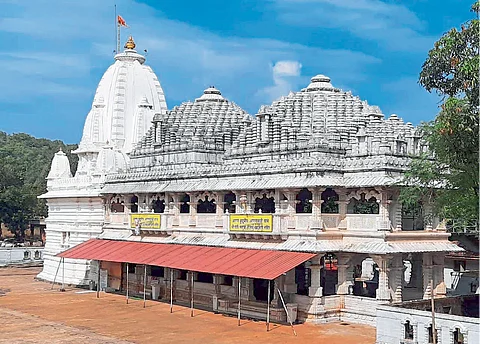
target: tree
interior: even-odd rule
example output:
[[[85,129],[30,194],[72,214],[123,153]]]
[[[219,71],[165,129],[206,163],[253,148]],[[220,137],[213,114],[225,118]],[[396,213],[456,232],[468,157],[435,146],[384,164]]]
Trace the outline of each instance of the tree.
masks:
[[[68,153],[73,173],[75,172],[78,159],[69,152],[77,147],[74,145],[66,145],[60,141],[53,141],[45,139],[38,139],[26,134],[17,134],[9,135],[0,131],[0,223],[3,223],[20,238],[33,217],[43,217],[47,215],[45,200],[40,200],[36,197],[46,191],[46,177],[49,171],[51,162],[54,155],[60,148]]]
[[[479,210],[479,167],[478,163],[479,151],[479,42],[479,19],[480,1],[476,1],[471,8],[477,17],[461,25],[461,30],[453,28],[441,37],[430,51],[420,74],[419,82],[429,93],[434,91],[442,97],[442,102],[440,112],[433,121],[422,125],[423,136],[429,147],[429,153],[413,160],[403,182],[410,186],[402,190],[401,199],[407,208],[412,207],[418,202],[432,202],[436,213],[440,217],[468,223],[477,222]]]

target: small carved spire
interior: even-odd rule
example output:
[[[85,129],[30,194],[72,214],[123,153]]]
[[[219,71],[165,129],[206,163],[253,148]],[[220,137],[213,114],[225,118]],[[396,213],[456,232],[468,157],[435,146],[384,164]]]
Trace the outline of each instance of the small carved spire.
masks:
[[[126,43],[125,44],[124,48],[129,49],[133,49],[137,46],[136,45],[134,41],[132,36],[129,36],[129,37]]]

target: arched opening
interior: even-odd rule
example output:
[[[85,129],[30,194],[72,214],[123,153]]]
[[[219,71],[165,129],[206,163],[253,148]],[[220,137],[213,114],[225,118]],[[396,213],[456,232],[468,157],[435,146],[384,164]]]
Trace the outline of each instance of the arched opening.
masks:
[[[123,200],[121,201],[117,196],[116,200],[114,196],[111,201],[111,204],[110,209],[112,213],[123,213],[124,211],[124,204]]]
[[[347,208],[348,213],[353,214],[379,214],[379,205],[377,199],[373,196],[366,200],[366,194],[361,192],[361,197],[358,201],[356,198],[351,198]]]
[[[254,212],[257,213],[275,213],[275,201],[273,197],[268,198],[266,194],[263,194],[262,198],[258,198],[258,196],[255,200],[255,205]]]
[[[138,213],[138,198],[135,194],[134,196],[130,198],[130,205],[131,213]]]
[[[413,341],[414,337],[414,331],[413,326],[408,319],[404,324],[404,339],[411,340]]]
[[[224,195],[224,213],[235,213],[236,208],[235,206],[236,198],[236,194],[230,191],[230,192]]]
[[[361,296],[375,298],[379,282],[379,271],[377,264],[370,258],[365,258],[361,263],[354,266],[353,278],[354,278],[353,294],[357,296]]]
[[[188,194],[184,194],[180,199],[180,213],[190,213],[190,197]]]
[[[321,195],[321,200],[322,198],[323,202],[321,206],[321,211],[322,213],[331,214],[338,214],[339,212],[339,207],[338,203],[339,197],[337,193],[332,189],[331,188],[327,188]]]
[[[439,330],[435,329],[435,335],[432,326],[431,324],[428,328],[428,343],[433,343],[433,338],[434,334],[436,339],[435,342],[436,343],[438,343],[438,331]]]
[[[297,294],[302,295],[308,295],[309,293],[309,288],[311,285],[311,271],[306,262],[295,267],[295,282],[297,286]]]
[[[215,213],[216,211],[216,206],[215,199],[211,199],[210,201],[208,196],[205,196],[203,200],[202,199],[198,200],[197,207],[197,213]]]
[[[336,287],[338,283],[338,260],[336,255],[332,253],[327,253],[322,257],[321,262],[322,267],[321,272],[321,281],[320,283],[323,289],[323,296],[336,295]]]
[[[296,196],[296,213],[312,213],[312,192],[305,188],[303,188]]]
[[[152,208],[155,214],[156,213],[164,213],[165,209],[165,200],[161,199],[160,200],[158,196],[157,199],[152,201]]]
[[[463,344],[465,343],[464,339],[464,335],[459,328],[455,328],[455,331],[453,333],[453,344]]]

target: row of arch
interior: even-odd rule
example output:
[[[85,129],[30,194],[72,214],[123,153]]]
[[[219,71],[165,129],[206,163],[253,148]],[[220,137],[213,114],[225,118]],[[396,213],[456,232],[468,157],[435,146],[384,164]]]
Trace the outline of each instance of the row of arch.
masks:
[[[379,203],[376,197],[366,193],[361,193],[356,196],[352,196],[347,206],[347,213],[356,214],[379,214]],[[184,193],[180,199],[180,213],[190,213],[190,206],[196,206],[196,213],[216,213],[217,203],[216,199],[210,194],[202,194],[196,203],[191,201],[191,196]],[[252,204],[254,213],[275,213],[277,205],[271,191],[260,192],[255,194],[254,203]],[[327,214],[339,214],[339,195],[331,188],[327,188],[321,195],[321,212]],[[295,200],[295,213],[312,213],[313,209],[312,192],[306,188],[302,188],[296,195]],[[230,191],[223,196],[224,213],[236,213],[236,203],[245,204],[247,200],[243,200],[234,193]],[[155,213],[161,213],[165,212],[166,203],[164,197],[157,196],[151,200],[150,209]],[[125,205],[120,196],[114,195],[110,201],[110,210],[113,212],[125,212]],[[138,196],[134,195],[129,199],[130,209],[133,214],[139,211],[139,200]]]

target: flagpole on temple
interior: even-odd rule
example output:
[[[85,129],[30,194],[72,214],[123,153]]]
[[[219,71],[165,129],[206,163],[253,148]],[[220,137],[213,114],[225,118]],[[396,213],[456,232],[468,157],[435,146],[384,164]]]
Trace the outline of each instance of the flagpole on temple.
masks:
[[[119,18],[116,11],[116,3],[115,5],[115,14],[116,32],[116,52],[118,55],[121,51],[120,50],[120,44],[121,40],[120,33],[120,23]]]
[[[119,53],[118,48],[118,29],[119,24],[118,23],[117,12],[116,8],[116,4],[114,4],[115,26],[115,54],[117,54]]]

